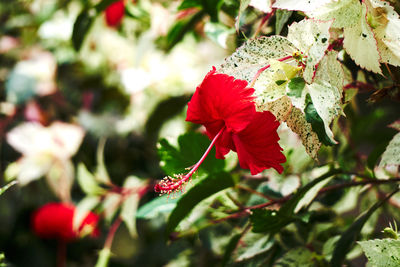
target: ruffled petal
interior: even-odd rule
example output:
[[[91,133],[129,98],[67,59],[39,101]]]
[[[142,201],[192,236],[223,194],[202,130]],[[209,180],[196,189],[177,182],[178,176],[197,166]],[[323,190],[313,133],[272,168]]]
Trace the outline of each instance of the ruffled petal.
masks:
[[[254,99],[253,94],[255,89],[251,88],[247,88],[247,81],[236,79],[232,76],[217,73],[215,67],[206,76],[201,84],[197,88],[188,106],[186,121],[206,125],[212,124],[218,121],[223,122],[229,132],[238,132],[244,129],[249,123],[249,121],[255,110]],[[212,134],[213,130],[207,129]]]
[[[232,137],[238,156],[241,168],[250,169],[252,175],[259,173],[264,170],[272,167],[280,173],[282,173],[283,168],[280,164],[285,162],[287,158],[281,153],[282,149],[278,142],[279,138],[277,131],[279,124],[274,115],[268,111],[256,112],[255,116],[253,116],[249,125],[241,132],[232,134]]]

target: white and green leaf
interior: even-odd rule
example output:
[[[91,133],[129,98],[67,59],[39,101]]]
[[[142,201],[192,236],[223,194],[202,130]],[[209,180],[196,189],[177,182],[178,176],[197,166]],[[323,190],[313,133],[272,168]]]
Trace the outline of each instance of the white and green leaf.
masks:
[[[301,21],[293,24],[289,26],[289,32],[287,37],[289,41],[297,47],[301,52],[307,56],[306,63],[306,67],[304,71],[303,78],[307,83],[311,83],[316,70],[316,66],[322,58],[329,45],[330,34],[329,30],[332,24],[332,21],[319,21],[311,19],[305,19]]]
[[[381,160],[379,166],[393,165],[398,166],[400,165],[400,133],[397,133],[389,143],[384,152]]]
[[[366,3],[368,10],[368,21],[374,32],[377,42],[378,50],[381,57],[381,62],[390,64],[396,66],[400,66],[400,20],[399,15],[389,3],[385,1],[377,0],[367,0]]]
[[[332,0],[276,0],[274,4],[271,6],[274,8],[290,10],[296,10],[305,12],[314,10],[328,3],[332,2]]]
[[[351,27],[344,28],[344,37],[343,46],[352,59],[361,67],[373,72],[377,73],[382,74],[380,67],[380,56],[378,51],[377,42],[371,28],[368,24],[367,19],[367,8],[364,2],[362,5],[362,14],[358,23]]]
[[[333,1],[317,9],[311,10],[313,11],[306,12],[306,15],[312,18],[325,21],[333,20],[332,27],[337,28],[351,27],[358,23],[361,17],[362,7],[358,0],[341,0],[337,1]]]
[[[400,266],[400,240],[390,239],[384,239],[380,240],[377,239],[373,240],[363,241],[357,242],[362,248],[371,266],[378,267],[393,267]]]
[[[247,80],[250,83],[258,71],[269,64],[271,59],[279,59],[293,54],[293,52],[297,50],[293,44],[284,37],[280,36],[273,36],[269,37],[263,37],[250,40],[240,47],[230,56],[225,61],[218,69],[218,72],[233,76],[237,79]],[[260,75],[254,87],[265,88],[265,82],[270,80],[261,78],[268,72],[268,69]]]

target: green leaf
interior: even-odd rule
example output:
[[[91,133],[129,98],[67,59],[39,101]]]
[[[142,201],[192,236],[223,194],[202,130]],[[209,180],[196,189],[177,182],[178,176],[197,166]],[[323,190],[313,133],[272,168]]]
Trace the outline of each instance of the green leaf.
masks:
[[[346,255],[349,251],[351,247],[356,240],[365,223],[367,222],[371,215],[389,199],[400,190],[398,188],[382,200],[374,204],[371,208],[360,215],[354,222],[341,236],[335,247],[330,264],[333,267],[340,267],[345,259]]]
[[[223,24],[221,23],[207,22],[205,25],[204,30],[207,36],[216,43],[222,47],[226,49],[227,47],[227,42],[228,38],[230,35],[235,33],[235,31],[233,28],[229,28]]]
[[[234,181],[231,175],[227,173],[222,172],[220,173],[211,175],[201,180],[197,183],[184,194],[179,200],[175,208],[170,215],[167,223],[166,230],[167,235],[173,232],[178,225],[190,212],[198,203],[212,195],[227,188],[234,186]]]
[[[18,183],[17,181],[11,181],[11,182],[0,188],[0,195],[1,195],[12,186]]]
[[[293,12],[293,11],[286,10],[282,9],[277,9],[275,14],[276,18],[275,25],[275,34],[278,35],[280,34],[284,26],[291,16]]]
[[[135,237],[137,236],[136,227],[136,215],[137,209],[140,199],[139,195],[137,194],[137,190],[144,185],[143,181],[138,178],[134,176],[130,176],[124,181],[123,189],[127,190],[132,190],[128,197],[125,198],[122,204],[121,209],[120,216],[124,222],[128,229],[131,236]]]
[[[374,239],[376,240],[360,241],[358,243],[362,248],[369,262],[375,267],[395,267],[400,266],[400,240],[388,239],[378,240],[380,239]]]
[[[206,13],[202,10],[187,18],[177,21],[170,29],[166,37],[162,39],[161,39],[164,43],[161,44],[163,48],[167,51],[171,50],[175,45],[181,41],[188,32],[192,30],[197,23],[201,20],[202,20]]]
[[[285,83],[286,82],[288,81],[284,80],[278,80],[274,82],[277,83],[275,84],[279,86]]]
[[[210,141],[208,137],[200,133],[194,132],[189,132],[178,137],[178,143],[179,147],[176,148],[169,144],[167,140],[163,139],[160,141],[160,145],[158,152],[161,162],[162,168],[168,176],[169,175],[183,173],[187,172],[186,168],[194,165],[201,157],[206,150],[210,143]],[[211,173],[222,171],[225,165],[223,160],[215,158],[215,148],[213,148],[210,153],[210,154],[204,161],[200,167],[199,172],[205,171]]]
[[[120,0],[103,0],[101,1],[96,5],[93,7],[96,9],[97,13],[101,13],[102,12],[109,6],[113,3],[118,1]]]
[[[178,9],[179,11],[182,10],[190,8],[194,8],[195,7],[200,8],[202,5],[202,1],[200,0],[185,0],[179,5]]]
[[[228,244],[225,249],[225,251],[221,265],[222,266],[226,266],[229,262],[232,257],[232,255],[238,244],[242,236],[242,233],[237,233],[239,234],[235,234],[230,240]]]
[[[143,219],[152,219],[157,217],[165,213],[169,213],[176,207],[176,203],[180,200],[180,196],[176,198],[172,198],[167,195],[163,195],[165,196],[158,197],[140,207],[137,212],[136,214],[136,218]]]
[[[264,233],[262,232],[275,233],[279,231],[279,230],[294,220],[294,218],[285,214],[280,213],[279,211],[273,210],[255,209],[250,216],[250,220],[253,226],[252,231],[255,233]]]
[[[400,165],[400,133],[397,133],[389,143],[385,151],[382,156],[381,162],[380,162],[379,166],[393,165],[398,166]]]
[[[320,141],[324,144],[329,146],[337,144],[331,140],[328,136],[325,130],[324,120],[320,117],[311,100],[307,105],[304,111],[305,113],[305,117],[307,122],[311,123],[313,131],[317,134]]]
[[[107,185],[111,185],[111,181],[105,165],[104,158],[104,151],[106,140],[105,138],[101,138],[98,145],[96,155],[97,165],[95,175],[95,179],[98,181]]]
[[[102,194],[105,190],[99,186],[94,176],[88,171],[86,167],[83,163],[79,163],[78,165],[77,176],[78,182],[81,189],[88,195],[98,195]]]
[[[305,86],[305,82],[303,78],[301,77],[296,77],[292,79],[291,79],[288,85],[289,91],[287,94],[289,96],[293,96],[298,98],[301,97],[302,93],[303,90]]]
[[[76,51],[79,51],[90,29],[95,17],[95,14],[91,14],[93,10],[84,9],[78,16],[75,22],[73,27],[72,40],[73,46]]]
[[[250,217],[253,227],[253,232],[269,232],[273,233],[279,231],[283,227],[290,223],[296,219],[295,213],[299,211],[302,207],[309,204],[314,199],[320,188],[324,186],[327,183],[325,181],[329,179],[334,175],[340,173],[340,170],[336,169],[333,169],[313,180],[303,187],[296,192],[278,211],[270,210],[254,210]]]
[[[283,257],[278,260],[274,265],[274,266],[279,267],[311,267],[316,266],[316,264],[313,260],[313,254],[309,249],[302,247],[297,247],[299,248],[292,249],[283,255]]]
[[[270,235],[266,234],[260,234],[251,232],[247,232],[242,238],[238,246],[234,257],[236,262],[245,261],[250,259],[267,251],[271,249],[275,243],[275,241]]]

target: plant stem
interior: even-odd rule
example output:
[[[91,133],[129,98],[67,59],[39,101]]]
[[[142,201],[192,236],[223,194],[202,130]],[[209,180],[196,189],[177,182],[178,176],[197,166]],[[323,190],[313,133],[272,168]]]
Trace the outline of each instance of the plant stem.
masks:
[[[350,187],[364,185],[378,185],[392,183],[400,182],[400,177],[394,177],[396,178],[386,179],[388,180],[371,179],[363,181],[356,181],[340,184],[330,186],[323,188],[318,192],[318,196],[327,192]],[[284,203],[290,199],[294,195],[289,195],[282,198],[274,200],[269,201],[269,202],[256,205],[252,206],[246,207],[238,211],[223,218],[214,221],[214,223],[218,223],[229,219],[238,218],[245,216],[250,214],[251,210],[263,208],[278,204]]]
[[[119,216],[113,223],[111,226],[108,234],[104,245],[104,249],[112,250],[111,249],[112,243],[116,232],[122,221],[122,220]]]
[[[65,267],[66,265],[66,242],[62,240],[59,240],[57,246],[57,267]]]

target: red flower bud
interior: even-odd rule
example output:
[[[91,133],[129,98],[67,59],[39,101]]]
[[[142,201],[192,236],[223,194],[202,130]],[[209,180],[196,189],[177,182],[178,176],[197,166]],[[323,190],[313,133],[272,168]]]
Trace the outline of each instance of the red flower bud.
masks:
[[[77,230],[73,229],[73,219],[76,207],[70,204],[60,203],[48,203],[37,210],[32,217],[32,227],[34,231],[39,237],[44,238],[56,239],[67,242],[78,238],[86,233],[90,233],[92,237],[98,236],[99,232],[97,225],[99,217],[90,211]]]
[[[105,11],[105,17],[107,25],[109,25],[111,27],[115,27],[119,25],[120,24],[125,12],[125,5],[123,0],[122,0],[115,2],[108,6]]]

